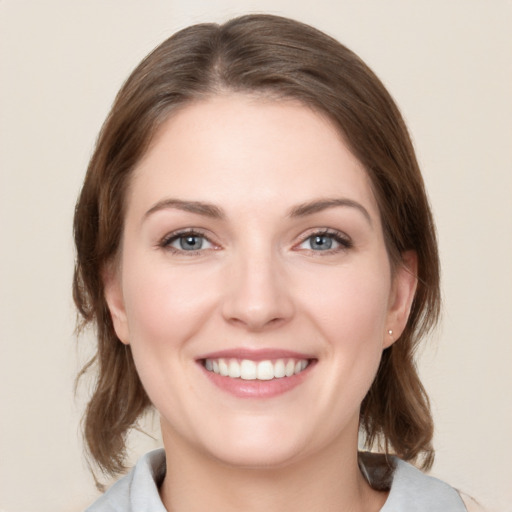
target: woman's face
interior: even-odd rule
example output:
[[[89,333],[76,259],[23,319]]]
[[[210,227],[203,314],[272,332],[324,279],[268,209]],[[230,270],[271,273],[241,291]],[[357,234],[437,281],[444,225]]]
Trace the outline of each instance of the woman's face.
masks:
[[[359,407],[375,375],[384,348],[392,343],[404,327],[416,282],[412,274],[401,268],[391,274],[378,209],[367,175],[330,121],[296,102],[264,100],[245,95],[230,94],[195,103],[177,112],[165,123],[135,171],[127,197],[127,208],[119,267],[106,277],[106,295],[119,339],[131,346],[139,376],[153,404],[160,412],[164,442],[168,449],[187,448],[231,464],[250,466],[286,464],[328,449],[356,449]],[[408,265],[414,268],[414,257],[409,254]]]

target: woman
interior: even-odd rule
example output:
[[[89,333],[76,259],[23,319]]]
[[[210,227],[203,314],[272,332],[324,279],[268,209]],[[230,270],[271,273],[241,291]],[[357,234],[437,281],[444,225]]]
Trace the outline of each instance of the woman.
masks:
[[[187,28],[163,43],[138,66],[123,87],[101,132],[77,206],[74,225],[77,250],[74,297],[84,321],[96,324],[98,378],[84,421],[88,452],[103,471],[114,474],[124,470],[125,435],[151,405],[160,413],[164,450],[148,454],[89,510],[185,511],[202,510],[399,510],[466,511],[459,494],[446,484],[426,476],[407,462],[428,470],[433,460],[432,421],[427,397],[416,372],[412,355],[421,337],[435,324],[439,311],[439,266],[433,221],[410,139],[396,105],[374,74],[348,49],[311,27],[279,17],[259,15],[239,18],[220,26],[207,24]],[[383,455],[358,453],[358,435]]]

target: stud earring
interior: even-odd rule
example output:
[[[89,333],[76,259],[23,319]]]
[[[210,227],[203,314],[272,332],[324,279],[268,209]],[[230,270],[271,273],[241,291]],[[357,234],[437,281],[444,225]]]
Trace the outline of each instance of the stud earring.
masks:
[[[393,331],[390,329],[389,328],[388,333],[391,337],[393,335]]]

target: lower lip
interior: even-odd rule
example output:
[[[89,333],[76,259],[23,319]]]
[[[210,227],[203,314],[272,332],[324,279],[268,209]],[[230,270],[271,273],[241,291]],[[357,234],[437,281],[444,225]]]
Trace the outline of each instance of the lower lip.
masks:
[[[270,398],[281,395],[293,389],[299,385],[306,379],[315,363],[311,361],[307,368],[298,374],[292,376],[268,380],[246,380],[239,378],[233,378],[222,376],[211,371],[206,370],[202,364],[200,364],[203,371],[213,384],[224,391],[240,398],[255,398],[259,399]]]

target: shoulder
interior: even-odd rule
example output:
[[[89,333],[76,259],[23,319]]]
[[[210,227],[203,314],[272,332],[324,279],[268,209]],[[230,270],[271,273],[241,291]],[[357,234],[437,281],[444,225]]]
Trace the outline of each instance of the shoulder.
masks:
[[[395,459],[395,470],[389,496],[385,507],[381,510],[384,512],[402,510],[398,507],[406,505],[409,512],[466,512],[466,508],[458,491],[441,480],[425,474],[413,466],[399,459]]]
[[[371,485],[377,488],[383,488],[379,479],[384,473],[386,476],[386,482],[389,493],[387,500],[380,512],[467,512],[466,507],[458,491],[443,481],[428,475],[411,465],[395,457],[384,458],[386,467],[391,468],[390,472],[374,471],[371,464],[369,474]],[[382,464],[373,464],[373,466],[382,468]]]
[[[131,471],[117,482],[84,512],[166,512],[159,496],[158,487],[165,474],[165,455],[163,450],[155,450],[142,457]]]
[[[473,498],[464,493],[461,492],[461,497],[465,505],[468,512],[485,512],[485,509]]]

